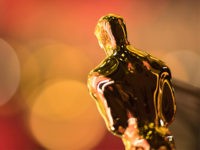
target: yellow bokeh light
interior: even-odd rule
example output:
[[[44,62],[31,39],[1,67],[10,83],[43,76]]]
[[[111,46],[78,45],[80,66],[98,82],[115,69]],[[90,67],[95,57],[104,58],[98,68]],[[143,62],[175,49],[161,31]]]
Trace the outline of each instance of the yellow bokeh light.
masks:
[[[17,54],[19,58],[21,67],[21,77],[20,88],[20,92],[21,96],[25,99],[31,95],[34,89],[40,85],[42,81],[42,76],[40,75],[41,69],[40,71],[40,66],[36,58],[31,51],[32,50],[28,47],[22,44],[15,42],[13,44],[16,49]]]
[[[14,43],[12,40],[12,46],[13,44],[19,57],[20,62],[21,66],[21,76],[20,93],[24,99],[25,99],[29,106],[32,100],[28,100],[27,98],[33,95],[35,89],[39,87],[45,82],[50,79],[51,80],[62,78],[68,78],[80,80],[86,80],[87,74],[91,67],[89,66],[92,64],[84,53],[84,51],[82,51],[78,48],[72,47],[60,42],[48,39],[42,39],[23,44],[15,41]]]
[[[69,119],[75,117],[79,115],[87,109],[89,104],[91,104],[86,100],[83,99],[89,99],[88,94],[88,93],[85,86],[84,86],[79,82],[71,80],[63,80],[65,81],[60,80],[55,82],[48,86],[48,82],[47,85],[40,95],[36,98],[36,101],[32,110],[34,112],[33,113],[41,115],[46,118],[59,120],[62,119]]]
[[[52,150],[79,149],[90,149],[93,147],[101,140],[105,133],[105,126],[103,121],[96,109],[95,103],[90,98],[86,87],[83,83],[73,80],[61,80],[51,83],[47,83],[42,89],[36,97],[35,101],[32,106],[31,110],[30,121],[30,126],[33,134],[37,141],[47,148]]]
[[[76,47],[67,45],[63,43],[57,42],[49,42],[48,44],[44,44],[34,50],[34,54],[38,61],[43,74],[40,75],[44,76],[44,79],[47,80],[54,78],[70,78],[82,80],[86,80],[87,76],[88,71],[89,72],[92,63],[89,60],[83,49],[80,49]],[[42,42],[36,42],[35,45],[36,45]]]

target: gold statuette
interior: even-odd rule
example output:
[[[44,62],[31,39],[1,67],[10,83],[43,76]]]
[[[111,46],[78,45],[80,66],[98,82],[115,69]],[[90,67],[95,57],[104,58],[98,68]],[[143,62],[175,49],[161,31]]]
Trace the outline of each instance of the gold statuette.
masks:
[[[125,146],[126,150],[174,150],[175,148],[173,137],[168,128],[170,124],[174,119],[176,108],[174,93],[171,81],[171,74],[169,68],[160,60],[150,55],[131,46],[127,38],[127,33],[125,24],[122,17],[110,14],[100,18],[96,27],[95,34],[98,40],[100,46],[105,52],[107,56],[98,66],[89,73],[88,78],[88,86],[90,94],[96,101],[97,107],[103,118],[109,131],[121,138]]]

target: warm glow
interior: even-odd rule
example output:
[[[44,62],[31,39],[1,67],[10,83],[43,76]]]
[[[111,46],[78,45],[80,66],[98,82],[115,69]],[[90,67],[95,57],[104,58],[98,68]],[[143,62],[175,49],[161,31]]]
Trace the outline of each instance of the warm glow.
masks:
[[[41,67],[39,63],[31,50],[31,48],[20,43],[12,43],[12,44],[16,50],[16,52],[19,58],[21,70],[20,87],[19,85],[20,93],[20,94],[23,98],[25,100],[31,95],[34,89],[36,89],[37,86],[39,86],[42,80],[41,72],[40,67]]]
[[[32,107],[31,111],[30,120],[30,124],[32,132],[35,137],[41,144],[47,148],[52,150],[79,149],[89,149],[97,144],[101,140],[104,135],[105,131],[104,124],[100,116],[97,111],[96,107],[94,103],[89,96],[87,90],[86,85],[77,81],[71,80],[62,80],[52,83],[48,83],[38,94]]]
[[[86,80],[88,71],[89,71],[90,67],[92,64],[89,60],[83,49],[78,48],[73,46],[69,46],[63,43],[55,42],[50,42],[49,44],[45,44],[41,46],[37,49],[38,48],[34,49],[34,55],[37,59],[40,65],[42,73],[43,73],[42,76],[44,76],[44,79],[59,78],[73,78],[82,80]],[[35,43],[36,46],[39,43]]]
[[[118,14],[124,18],[127,26],[128,39],[135,48],[143,50],[164,61],[170,67],[174,81],[179,80],[186,82],[194,86],[200,87],[200,71],[199,67],[200,63],[199,38],[199,28],[198,1],[190,1],[156,0],[150,1],[128,0],[102,0],[98,1],[90,0],[85,1],[77,0],[70,1],[66,0],[0,0],[0,150],[9,150],[14,148],[21,150],[43,150],[30,145],[34,144],[36,140],[40,142],[35,144],[40,147],[43,145],[48,149],[60,150],[57,146],[65,147],[65,150],[77,149],[81,149],[79,146],[87,145],[85,140],[91,141],[92,135],[94,139],[103,137],[103,130],[105,125],[98,112],[94,101],[89,98],[84,98],[86,94],[86,89],[82,88],[86,81],[88,72],[102,61],[105,55],[104,51],[99,47],[98,42],[94,34],[95,27],[100,17],[110,13]],[[195,149],[199,140],[192,131],[198,130],[198,119],[199,110],[197,101],[193,103],[193,97],[187,98],[184,93],[180,93],[175,87],[175,95],[178,95],[177,100],[178,111],[175,121],[178,120],[175,131],[180,134],[174,137],[178,140],[177,147],[182,150]],[[99,150],[115,149],[116,144],[104,138],[109,144],[102,142],[99,145],[107,148],[96,148]],[[29,110],[32,110],[30,116],[30,125],[26,128],[23,122],[29,114]],[[34,135],[35,139],[30,139],[22,133],[30,130]],[[91,146],[82,149],[89,149],[98,142],[92,142]],[[78,105],[77,109],[72,109],[75,101]],[[62,91],[62,87],[71,93]],[[191,105],[191,108],[187,109],[185,107]],[[73,97],[78,100],[72,101]],[[72,84],[70,88],[66,85]],[[99,122],[103,124],[99,127]],[[17,121],[21,123],[18,126]],[[188,113],[192,115],[184,115]],[[187,122],[183,121],[187,118]],[[70,148],[73,144],[74,148]],[[31,146],[27,148],[26,145]],[[80,87],[74,88],[79,85]]]

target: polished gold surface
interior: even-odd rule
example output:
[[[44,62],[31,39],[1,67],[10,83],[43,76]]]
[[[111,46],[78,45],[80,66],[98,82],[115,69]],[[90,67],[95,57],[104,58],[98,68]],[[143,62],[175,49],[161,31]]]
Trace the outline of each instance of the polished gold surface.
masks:
[[[147,150],[151,149],[152,150],[158,149],[159,150],[170,150],[175,149],[174,141],[173,137],[168,128],[168,127],[174,118],[176,107],[174,93],[171,81],[171,74],[169,68],[160,60],[150,55],[131,46],[128,41],[126,27],[122,17],[112,14],[100,18],[96,28],[95,34],[97,37],[100,47],[104,49],[107,56],[98,66],[89,73],[88,80],[88,87],[91,95],[95,100],[98,108],[109,130],[115,135],[121,137],[127,150],[142,149]]]

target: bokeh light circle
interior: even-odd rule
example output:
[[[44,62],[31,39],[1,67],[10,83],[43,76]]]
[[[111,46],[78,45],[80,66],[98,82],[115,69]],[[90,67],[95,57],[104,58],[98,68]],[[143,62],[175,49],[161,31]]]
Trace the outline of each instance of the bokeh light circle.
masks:
[[[90,71],[92,63],[89,60],[83,49],[81,49],[75,46],[71,46],[61,42],[53,42],[46,44],[42,45],[34,50],[34,56],[36,57],[40,67],[42,73],[41,76],[43,76],[44,80],[48,80],[54,78],[70,78],[82,80],[86,80],[88,72]]]
[[[40,65],[37,60],[37,59],[32,51],[31,47],[29,47],[24,44],[22,44],[18,42],[13,42],[12,44],[15,48],[20,62],[21,72],[21,76],[19,88],[21,97],[25,100],[26,99],[31,95],[35,88],[39,86],[41,84],[42,80],[41,74]]]
[[[20,66],[18,58],[14,50],[7,42],[2,39],[0,39],[0,72],[1,70],[0,77],[0,106],[2,106],[8,102],[16,91],[17,87],[18,88],[20,77]]]
[[[105,133],[105,127],[104,123],[97,110],[94,102],[90,98],[86,87],[83,83],[73,80],[60,80],[52,83],[50,82],[45,85],[42,89],[35,97],[35,101],[32,106],[31,111],[30,120],[30,124],[31,130],[36,140],[48,149],[54,150],[77,149],[90,149],[99,143]]]

